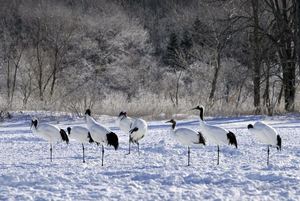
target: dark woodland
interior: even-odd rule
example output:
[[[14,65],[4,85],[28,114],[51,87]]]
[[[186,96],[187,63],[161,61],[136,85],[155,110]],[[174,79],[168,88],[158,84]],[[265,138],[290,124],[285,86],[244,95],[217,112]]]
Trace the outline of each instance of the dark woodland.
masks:
[[[122,0],[0,0],[0,111],[45,110],[80,113],[89,107],[102,114],[116,114],[123,109],[137,115],[153,115],[177,113],[187,113],[190,107],[199,104],[205,106],[208,113],[227,115],[250,114],[271,114],[300,111],[299,87],[300,69],[300,2],[295,0]]]

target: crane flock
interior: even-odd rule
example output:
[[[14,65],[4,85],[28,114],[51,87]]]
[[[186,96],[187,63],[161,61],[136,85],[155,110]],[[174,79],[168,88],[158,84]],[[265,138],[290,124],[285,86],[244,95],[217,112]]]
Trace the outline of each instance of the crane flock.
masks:
[[[55,125],[44,123],[40,124],[36,118],[33,118],[31,122],[31,127],[32,133],[40,137],[49,142],[50,146],[50,160],[52,163],[53,144],[62,141],[68,144],[69,142],[69,138],[74,140],[77,142],[82,144],[82,160],[85,164],[85,144],[94,143],[102,147],[101,165],[104,166],[104,147],[105,145],[114,147],[116,151],[119,146],[119,140],[118,135],[111,130],[95,120],[91,115],[91,110],[87,109],[85,113],[85,120],[86,126],[81,126],[77,125],[66,128],[67,132],[63,129]],[[173,138],[182,145],[187,147],[188,159],[187,165],[190,166],[190,150],[191,146],[203,145],[204,146],[209,144],[217,146],[217,165],[220,165],[220,146],[227,145],[232,145],[236,148],[238,148],[238,143],[236,135],[232,132],[223,128],[216,126],[207,124],[204,120],[204,107],[200,106],[196,106],[191,110],[199,110],[199,126],[197,131],[189,128],[180,127],[176,128],[176,122],[173,118],[165,123],[171,123],[171,138]],[[147,134],[148,130],[148,126],[146,121],[140,118],[128,117],[126,112],[121,111],[117,118],[116,123],[120,130],[128,135],[128,155],[131,151],[131,144],[136,144],[139,155],[139,143]],[[267,165],[269,165],[269,159],[270,147],[276,147],[279,152],[282,146],[282,139],[275,129],[263,122],[257,122],[247,126],[249,133],[255,137],[253,139],[263,144],[267,145]]]

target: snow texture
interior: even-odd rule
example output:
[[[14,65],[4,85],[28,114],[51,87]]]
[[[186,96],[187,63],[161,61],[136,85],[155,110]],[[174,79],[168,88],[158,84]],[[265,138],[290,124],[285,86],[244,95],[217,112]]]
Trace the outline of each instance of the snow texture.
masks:
[[[76,118],[64,114],[28,113],[14,114],[14,118],[1,123],[0,132],[0,200],[205,200],[300,200],[300,173],[299,169],[300,157],[300,150],[299,146],[300,138],[300,118],[296,116],[267,117],[261,116],[245,116],[233,118],[210,118],[206,121],[212,125],[221,126],[235,133],[238,141],[239,149],[229,146],[221,146],[220,165],[216,166],[217,148],[212,145],[191,147],[191,166],[187,168],[187,148],[177,143],[172,137],[170,131],[171,126],[163,121],[150,121],[148,133],[141,141],[141,152],[139,156],[136,151],[136,146],[132,146],[132,154],[126,155],[128,148],[128,135],[119,130],[116,126],[114,117],[100,116],[97,120],[109,127],[119,135],[120,148],[116,151],[111,147],[105,147],[105,154],[104,167],[101,167],[101,147],[91,143],[86,145],[86,163],[82,163],[82,151],[81,144],[71,140],[69,145],[62,143],[55,144],[53,148],[53,163],[49,159],[49,144],[30,132],[31,115],[37,116],[41,122],[51,123],[65,129],[69,126],[80,125],[85,125],[84,119]],[[274,127],[282,137],[283,144],[282,151],[278,152],[275,148],[271,148],[270,165],[266,166],[266,146],[256,142],[247,130],[247,125],[258,120],[263,120]],[[195,118],[178,121],[177,127],[186,127],[197,130],[199,120]]]

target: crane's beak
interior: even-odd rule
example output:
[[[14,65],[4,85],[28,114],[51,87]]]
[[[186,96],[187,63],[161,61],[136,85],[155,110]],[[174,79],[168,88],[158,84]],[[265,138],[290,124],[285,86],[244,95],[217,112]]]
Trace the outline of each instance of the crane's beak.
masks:
[[[166,123],[172,123],[170,119],[169,121],[164,122]]]

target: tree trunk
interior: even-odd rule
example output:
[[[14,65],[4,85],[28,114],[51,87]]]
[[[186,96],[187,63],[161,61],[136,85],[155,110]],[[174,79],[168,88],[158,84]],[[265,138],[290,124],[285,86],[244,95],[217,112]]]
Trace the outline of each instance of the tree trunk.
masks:
[[[296,39],[295,34],[292,29],[295,27],[289,27],[288,10],[287,11],[288,5],[286,1],[286,0],[282,0],[282,19],[284,23],[281,26],[283,27],[282,32],[282,38],[281,40],[282,42],[279,54],[280,55],[283,72],[284,93],[285,103],[285,110],[289,112],[294,111],[294,104],[296,89],[295,83],[296,77],[295,70],[296,72],[296,51],[294,45],[296,43]],[[292,16],[295,17],[295,15]]]
[[[25,83],[22,90],[23,98],[23,109],[26,109],[28,100],[32,93],[32,77],[30,72],[28,72],[28,80],[29,78],[28,82]]]
[[[18,60],[14,61],[14,67],[15,67],[13,76],[11,93],[11,97],[10,102],[12,107],[12,105],[14,96],[16,85],[17,79],[17,75],[21,59],[23,51],[22,49],[21,51],[16,59]]]
[[[209,101],[211,105],[212,105],[214,101],[214,97],[216,89],[218,76],[219,76],[219,72],[221,67],[220,58],[220,54],[218,51],[216,54],[216,66],[213,79],[211,87],[211,89],[209,97]]]
[[[12,106],[14,96],[16,83],[17,77],[18,67],[19,67],[18,65],[20,64],[16,64],[15,66],[13,78],[12,83],[11,92],[10,105]]]
[[[277,105],[280,106],[283,92],[284,85],[283,82],[282,82],[279,94],[278,96]]]
[[[260,66],[260,62],[259,45],[260,47],[259,40],[258,31],[259,27],[258,10],[258,0],[252,0],[251,3],[252,3],[253,25],[254,25],[252,45],[253,57],[253,83],[254,101],[255,113],[258,114],[261,112],[260,99],[260,81],[261,77]]]
[[[270,98],[270,66],[267,62],[266,68],[267,66],[266,73],[266,83],[264,95],[264,104],[267,109],[267,114],[271,116],[272,114],[272,110]]]
[[[225,99],[226,103],[229,103],[229,99],[230,89],[230,84],[227,82],[226,81],[225,88]]]
[[[182,73],[182,71],[180,71],[179,75],[176,82],[176,88],[175,99],[176,103],[175,101],[176,104],[176,107],[178,107],[179,103],[179,91],[180,81]]]
[[[285,109],[286,111],[290,112],[294,110],[294,106],[295,94],[296,91],[295,86],[295,64],[290,62],[288,63],[284,63],[283,66],[283,77],[284,91]],[[285,62],[287,62],[286,60]]]
[[[53,73],[52,81],[50,91],[50,98],[52,98],[54,92],[54,88],[56,83],[57,75],[56,77],[58,65],[58,55],[59,51],[57,46],[55,49],[54,58]]]
[[[43,101],[44,100],[43,85],[43,71],[41,57],[42,56],[40,51],[39,44],[39,40],[37,43],[36,49],[36,53],[38,69],[38,83],[39,95],[40,101]],[[39,36],[39,33],[38,34]]]
[[[296,35],[295,39],[296,38],[297,49],[297,53],[298,61],[297,59],[299,69],[300,67],[300,2],[299,0],[295,0],[296,4],[296,16],[295,14],[296,22]]]
[[[7,89],[7,105],[9,109],[11,106],[10,100],[11,96],[10,91],[11,93],[11,89],[10,82],[11,84],[10,75],[10,62],[8,58],[7,63],[7,78],[6,83],[7,87],[6,85]]]

